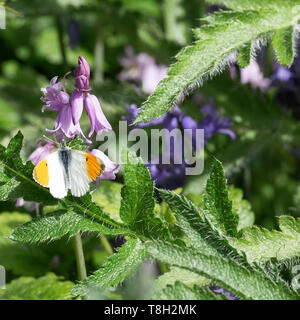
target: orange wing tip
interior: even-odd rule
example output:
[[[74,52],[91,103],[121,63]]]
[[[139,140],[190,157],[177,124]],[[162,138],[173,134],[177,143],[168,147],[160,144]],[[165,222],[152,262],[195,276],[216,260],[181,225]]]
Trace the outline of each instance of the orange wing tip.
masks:
[[[93,181],[97,179],[101,174],[104,170],[105,167],[104,166],[103,162],[97,157],[89,153],[85,153],[86,161],[86,170],[89,177],[91,181]]]
[[[33,171],[33,177],[36,182],[45,187],[47,187],[49,184],[49,174],[47,160],[45,159],[41,161],[35,166],[35,167]]]

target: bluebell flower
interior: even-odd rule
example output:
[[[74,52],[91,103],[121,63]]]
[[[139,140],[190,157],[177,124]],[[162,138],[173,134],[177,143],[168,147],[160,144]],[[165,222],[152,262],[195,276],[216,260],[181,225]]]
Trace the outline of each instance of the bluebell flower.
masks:
[[[281,105],[285,109],[293,110],[292,111],[295,118],[300,119],[300,96],[299,92],[300,86],[300,59],[298,55],[294,61],[291,67],[289,68],[282,66],[277,63],[273,66],[275,70],[274,73],[270,78],[272,82],[272,86],[277,87],[276,99]]]
[[[193,146],[196,150],[196,144],[195,137],[196,139],[195,129],[204,129],[204,141],[206,145],[212,137],[218,133],[227,134],[233,141],[236,137],[235,133],[228,128],[234,124],[228,117],[220,117],[220,113],[213,105],[213,101],[209,104],[204,106],[200,110],[200,112],[206,115],[203,119],[198,122],[198,125],[190,116],[184,116],[182,119],[182,125],[183,129],[192,129],[192,140]]]
[[[197,150],[196,141],[196,129],[204,129],[204,140],[207,145],[208,140],[218,133],[226,134],[233,140],[236,138],[235,133],[229,128],[233,125],[232,121],[227,117],[221,117],[219,111],[215,109],[212,103],[203,107],[199,110],[206,116],[202,120],[197,123],[191,117],[184,114],[179,106],[175,105],[170,111],[161,117],[150,122],[138,124],[136,127],[144,127],[161,124],[165,130],[171,131],[174,129],[192,129],[192,135],[191,137],[194,150]],[[163,155],[160,155],[158,164],[146,164],[151,174],[152,179],[155,180],[156,186],[172,190],[182,186],[185,180],[185,169],[189,166],[184,159],[183,149],[183,140],[174,139],[172,138],[170,142],[170,164],[163,164]],[[123,119],[128,121],[130,125],[136,117],[139,110],[135,104],[127,106],[128,115],[123,117]],[[174,163],[175,157],[176,159],[181,159],[181,164]],[[181,148],[176,148],[176,144],[181,143]],[[176,154],[176,150],[181,150],[181,154]],[[168,143],[167,139],[163,142]]]

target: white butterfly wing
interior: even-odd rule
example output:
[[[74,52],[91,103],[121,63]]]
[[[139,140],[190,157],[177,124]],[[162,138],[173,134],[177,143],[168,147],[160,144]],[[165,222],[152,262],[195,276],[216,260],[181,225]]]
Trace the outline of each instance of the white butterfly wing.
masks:
[[[67,196],[68,188],[68,184],[65,171],[63,165],[59,159],[58,152],[55,152],[51,154],[46,158],[48,167],[49,177],[49,184],[48,186],[53,197],[61,199]]]
[[[86,153],[84,152],[79,151],[75,150],[71,150],[71,159],[69,169],[69,174],[70,186],[71,192],[73,196],[80,197],[87,193],[89,191],[90,187],[89,183],[91,182],[87,172],[86,161]]]

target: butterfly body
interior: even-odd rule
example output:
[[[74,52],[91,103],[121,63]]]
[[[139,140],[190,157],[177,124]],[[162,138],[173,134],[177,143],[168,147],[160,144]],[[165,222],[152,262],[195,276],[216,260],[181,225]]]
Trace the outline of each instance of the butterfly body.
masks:
[[[56,198],[62,198],[66,197],[69,189],[70,189],[72,195],[78,197],[82,196],[89,191],[90,183],[98,178],[105,169],[103,162],[101,159],[89,153],[77,150],[71,149],[62,145],[57,151],[52,153],[38,163],[33,170],[33,177],[36,182],[45,187],[49,188],[51,194]]]

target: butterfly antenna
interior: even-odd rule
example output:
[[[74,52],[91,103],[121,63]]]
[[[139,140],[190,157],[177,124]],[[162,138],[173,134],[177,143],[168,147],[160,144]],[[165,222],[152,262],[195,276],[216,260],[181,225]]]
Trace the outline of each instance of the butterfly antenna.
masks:
[[[43,139],[47,140],[47,141],[52,143],[57,146],[59,146],[59,143],[55,141],[44,135],[43,134]]]

